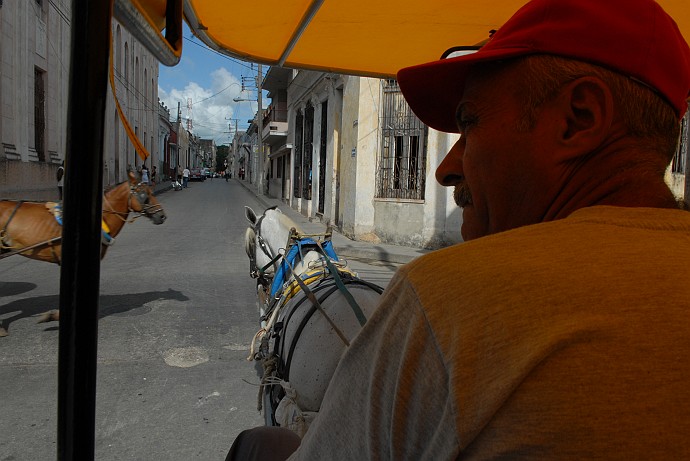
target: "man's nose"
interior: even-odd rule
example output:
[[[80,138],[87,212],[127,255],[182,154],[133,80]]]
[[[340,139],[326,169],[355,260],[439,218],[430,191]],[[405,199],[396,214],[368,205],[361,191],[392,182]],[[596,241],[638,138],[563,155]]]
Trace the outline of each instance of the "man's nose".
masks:
[[[464,141],[461,137],[453,146],[450,150],[437,169],[435,175],[438,182],[444,186],[453,186],[460,182],[464,177],[462,165],[462,159],[464,147]]]

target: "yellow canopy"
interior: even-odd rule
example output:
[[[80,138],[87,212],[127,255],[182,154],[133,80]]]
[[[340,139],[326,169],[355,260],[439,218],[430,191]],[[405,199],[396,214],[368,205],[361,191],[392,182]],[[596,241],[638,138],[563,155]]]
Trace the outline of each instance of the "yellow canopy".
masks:
[[[258,1],[212,0],[184,0],[184,16],[192,31],[211,48],[231,56],[264,64],[381,77],[394,76],[400,68],[436,59],[451,46],[474,45],[488,38],[490,30],[499,28],[526,0],[265,0]],[[686,39],[690,42],[690,8],[685,0],[657,0],[677,22]],[[157,11],[165,11],[164,0],[116,0],[120,2],[130,1],[149,18]],[[152,18],[150,22],[162,25],[163,19]],[[181,0],[166,0],[170,3]]]

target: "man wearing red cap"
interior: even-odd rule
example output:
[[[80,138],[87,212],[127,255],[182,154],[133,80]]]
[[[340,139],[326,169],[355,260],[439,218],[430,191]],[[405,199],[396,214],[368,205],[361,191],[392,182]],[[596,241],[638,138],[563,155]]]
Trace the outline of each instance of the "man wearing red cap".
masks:
[[[637,459],[690,459],[690,366],[690,341],[688,263],[690,259],[690,213],[681,209],[664,181],[664,172],[675,151],[690,89],[690,50],[673,20],[652,0],[533,0],[517,12],[479,51],[401,70],[397,80],[411,107],[425,124],[461,136],[435,173],[442,185],[455,187],[454,197],[463,214],[462,235],[467,242],[426,255],[401,268],[388,286],[380,307],[345,354],[332,380],[319,414],[291,459]]]

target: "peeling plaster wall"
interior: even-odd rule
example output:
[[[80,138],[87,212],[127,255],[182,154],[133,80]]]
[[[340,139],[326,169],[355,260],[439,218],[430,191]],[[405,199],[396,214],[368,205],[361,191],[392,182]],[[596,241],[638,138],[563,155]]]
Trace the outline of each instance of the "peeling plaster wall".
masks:
[[[429,129],[427,145],[427,155],[425,193],[425,201],[410,201],[390,199],[374,199],[374,206],[376,215],[375,222],[376,236],[385,243],[434,249],[460,242],[461,211],[452,199],[452,188],[441,187],[436,181],[435,172],[437,167],[457,139],[457,135],[450,135]]]

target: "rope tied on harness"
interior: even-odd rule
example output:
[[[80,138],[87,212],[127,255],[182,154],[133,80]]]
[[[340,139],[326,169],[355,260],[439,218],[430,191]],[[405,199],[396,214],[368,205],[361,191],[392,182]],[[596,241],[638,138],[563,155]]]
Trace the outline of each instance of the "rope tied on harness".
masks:
[[[259,388],[257,406],[257,410],[261,411],[263,407],[263,403],[262,398],[265,386],[272,384],[270,381],[274,374],[277,369],[279,359],[276,355],[272,354],[268,357],[262,360],[263,374]]]

